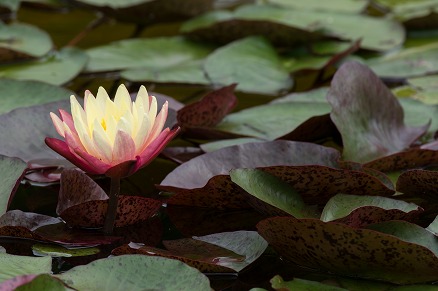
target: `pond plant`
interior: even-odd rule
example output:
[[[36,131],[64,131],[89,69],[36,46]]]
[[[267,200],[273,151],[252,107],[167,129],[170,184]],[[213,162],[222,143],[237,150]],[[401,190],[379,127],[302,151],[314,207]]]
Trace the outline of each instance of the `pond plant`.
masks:
[[[93,0],[0,0],[0,201],[0,290],[425,290],[438,290],[438,103],[437,20],[438,0],[334,0],[330,1],[268,0],[119,0],[115,1]]]

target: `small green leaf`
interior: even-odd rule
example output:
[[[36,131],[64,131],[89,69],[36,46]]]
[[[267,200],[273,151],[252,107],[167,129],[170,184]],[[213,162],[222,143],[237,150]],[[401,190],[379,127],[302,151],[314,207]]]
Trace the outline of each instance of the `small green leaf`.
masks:
[[[272,175],[257,169],[238,169],[230,171],[231,180],[250,194],[261,200],[286,212],[297,218],[312,217],[309,212],[310,212],[300,196],[290,185],[278,178]]]
[[[62,282],[61,282],[57,279],[47,274],[43,274],[38,276],[28,283],[22,285],[15,289],[17,291],[38,291],[43,290],[58,291],[62,291],[67,290],[67,289]]]
[[[321,216],[321,220],[325,222],[332,221],[344,217],[348,216],[351,212],[358,208],[365,206],[373,206],[381,208],[386,210],[395,209],[400,210],[407,213],[411,211],[418,210],[419,206],[415,205],[415,204],[380,196],[366,196],[352,195],[338,194],[330,199],[325,206]]]
[[[348,290],[343,288],[328,285],[318,282],[312,281],[296,278],[290,281],[284,281],[281,276],[277,275],[270,280],[273,289],[281,291],[291,291],[295,290],[306,291],[337,291]]]
[[[85,248],[69,249],[63,247],[58,245],[40,244],[33,244],[32,248],[34,255],[39,256],[63,257],[70,257],[87,256],[99,253],[100,251],[98,248],[94,247]]]

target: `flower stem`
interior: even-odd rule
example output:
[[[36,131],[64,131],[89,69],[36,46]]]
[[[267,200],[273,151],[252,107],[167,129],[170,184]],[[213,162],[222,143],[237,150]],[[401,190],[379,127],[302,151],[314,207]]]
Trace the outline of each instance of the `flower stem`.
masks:
[[[113,233],[114,226],[117,212],[118,201],[118,197],[120,192],[120,178],[111,178],[111,182],[107,212],[104,224],[103,231],[104,233],[109,235]]]

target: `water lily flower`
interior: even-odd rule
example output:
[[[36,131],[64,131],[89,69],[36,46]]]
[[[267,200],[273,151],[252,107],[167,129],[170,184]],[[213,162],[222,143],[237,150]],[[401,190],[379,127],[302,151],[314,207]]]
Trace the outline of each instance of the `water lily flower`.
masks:
[[[62,109],[59,110],[60,117],[53,113],[49,113],[57,132],[65,139],[45,138],[46,144],[52,149],[86,172],[93,174],[103,174],[112,178],[119,178],[128,176],[150,163],[179,131],[179,127],[163,129],[168,113],[168,102],[164,103],[161,110],[157,116],[157,102],[155,97],[149,96],[145,87],[141,85],[135,101],[132,101],[128,91],[124,85],[120,85],[112,102],[104,88],[100,87],[95,98],[89,90],[86,90],[83,109],[74,95],[70,96],[71,110],[71,115]]]

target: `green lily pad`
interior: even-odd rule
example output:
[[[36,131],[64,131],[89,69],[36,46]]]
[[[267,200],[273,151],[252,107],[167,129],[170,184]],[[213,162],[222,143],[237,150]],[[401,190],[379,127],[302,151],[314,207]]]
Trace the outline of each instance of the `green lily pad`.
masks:
[[[33,244],[32,249],[34,255],[39,256],[63,257],[70,257],[87,256],[96,254],[100,252],[99,248],[93,247],[86,248],[68,249],[64,247],[58,245],[40,244]]]
[[[123,255],[119,256],[98,260],[83,266],[77,266],[62,274],[56,276],[69,286],[79,290],[101,290],[114,289],[116,285],[118,289],[133,290],[155,289],[164,290],[211,290],[208,278],[196,269],[190,267],[179,261],[158,257],[152,257],[140,255]]]
[[[52,261],[51,257],[40,257],[20,256],[0,253],[0,282],[2,282],[20,275],[37,274],[43,274],[51,272],[52,265]]]
[[[2,92],[2,97],[0,100],[0,114],[6,113],[19,107],[27,107],[35,105],[38,105],[50,102],[62,100],[68,100],[69,96],[75,93],[71,91],[58,86],[54,86],[46,83],[35,81],[16,80],[0,78],[0,92]]]
[[[427,76],[413,78],[410,78],[406,81],[410,84],[407,86],[398,87],[393,89],[394,94],[399,97],[408,97],[422,102],[429,105],[438,105],[438,75],[431,75]]]
[[[32,25],[20,23],[14,23],[7,25],[0,22],[0,60],[5,61],[12,61],[21,56],[34,57],[41,57],[48,53],[52,49],[53,45],[50,37],[48,33]]]
[[[164,68],[150,69],[146,67],[121,71],[121,77],[129,81],[138,82],[142,82],[146,81],[156,83],[162,83],[179,84],[177,83],[187,84],[208,85],[210,83],[203,70],[203,60],[195,60],[193,61],[187,61],[177,65]]]
[[[409,127],[405,125],[403,118],[403,110],[398,101],[378,77],[368,67],[356,62],[347,62],[342,65],[333,78],[327,98],[332,107],[331,117],[342,136],[344,148],[343,155],[345,159],[360,162],[365,162],[401,151],[407,148],[422,135],[426,132],[429,124],[418,127]]]
[[[425,45],[408,48],[402,50],[382,57],[370,59],[366,62],[375,73],[381,77],[394,78],[404,78],[420,76],[424,76],[424,75],[438,72],[438,60],[436,56],[438,52],[438,42],[434,42]]]
[[[316,0],[305,1],[295,0],[267,0],[267,3],[275,4],[286,7],[289,7],[300,10],[313,10],[332,11],[336,11],[346,13],[359,13],[363,11],[368,5],[368,1],[364,0],[358,0],[360,1],[352,0],[336,0],[328,2],[323,2]]]
[[[265,35],[272,41],[276,43],[289,44],[321,38],[321,33],[326,37],[336,37],[340,39],[352,41],[362,38],[361,47],[366,49],[384,51],[394,48],[402,44],[405,38],[404,28],[398,23],[387,18],[378,18],[368,16],[334,12],[301,10],[271,5],[245,5],[232,12],[216,11],[193,19],[183,25],[181,29],[185,33],[215,41],[227,41],[241,37],[256,34]]]
[[[60,291],[69,290],[64,285],[64,284],[57,279],[47,274],[43,274],[35,277],[33,280],[18,287],[14,290],[21,291],[37,291],[41,290]]]
[[[12,158],[4,156],[0,156],[0,176],[2,177],[2,181],[0,191],[0,215],[6,213],[8,205],[11,201],[11,197],[15,192],[20,183],[27,165],[21,160],[17,158]]]
[[[276,100],[275,102],[253,107],[234,113],[227,115],[215,128],[221,131],[268,140],[273,140],[291,132],[307,120],[315,116],[323,115],[330,112],[330,107],[326,100],[316,101],[317,102],[307,101],[296,101],[292,99],[288,102],[284,101],[280,102]]]
[[[308,208],[302,199],[299,193],[298,193],[287,183],[272,175],[257,169],[238,169],[230,171],[231,180],[242,188],[251,195],[258,199],[287,213],[297,218],[312,217]]]
[[[86,51],[90,58],[86,68],[86,72],[115,71],[113,70],[134,69],[144,70],[150,73],[165,71],[172,73],[172,68],[186,65],[205,58],[212,50],[211,47],[190,41],[181,37],[160,37],[158,38],[130,39],[118,41],[102,46],[91,48]],[[133,77],[132,71],[127,71],[128,76]],[[176,75],[182,76],[181,72]]]
[[[318,282],[312,281],[296,278],[290,281],[284,281],[282,277],[277,275],[270,280],[273,289],[280,291],[290,291],[294,290],[309,291],[347,291],[347,289],[342,288],[325,284]]]
[[[330,199],[325,206],[320,219],[325,222],[332,221],[341,222],[353,227],[363,227],[369,224],[378,223],[382,221],[395,220],[403,220],[410,221],[418,217],[418,216],[424,210],[415,204],[380,196],[365,196],[338,194]]]
[[[238,40],[216,50],[207,57],[204,64],[204,68],[210,80],[214,83],[224,85],[228,85],[234,83],[238,83],[237,89],[241,91],[263,94],[277,94],[282,91],[288,90],[292,87],[293,83],[289,76],[289,74],[282,65],[276,51],[266,39],[262,37],[249,37],[244,39]]]
[[[66,47],[55,53],[47,56],[41,59],[15,64],[2,65],[0,73],[0,77],[22,80],[31,80],[40,81],[55,85],[61,85],[66,83],[78,75],[82,70],[84,68],[87,61],[87,55],[79,49],[71,47]]]

